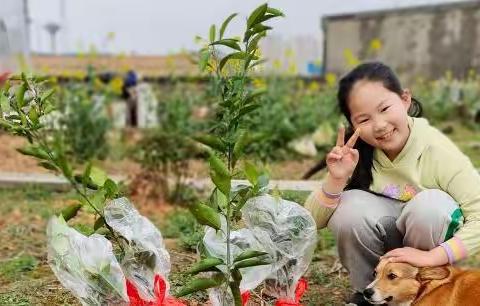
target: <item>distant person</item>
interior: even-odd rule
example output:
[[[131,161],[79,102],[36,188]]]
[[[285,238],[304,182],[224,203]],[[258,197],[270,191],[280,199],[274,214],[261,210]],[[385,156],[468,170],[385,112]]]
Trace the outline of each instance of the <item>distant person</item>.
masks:
[[[418,267],[432,267],[453,263],[478,253],[480,249],[480,176],[467,156],[458,149],[453,142],[421,116],[422,110],[421,106],[408,89],[403,89],[398,79],[389,67],[379,62],[372,62],[359,65],[340,80],[338,92],[338,104],[349,125],[346,132],[344,127],[339,129],[336,146],[326,155],[327,176],[323,184],[308,197],[305,206],[312,214],[319,228],[328,227],[333,233],[337,243],[340,260],[349,273],[350,280],[355,293],[348,302],[359,305],[397,303],[389,298],[378,301],[365,290],[365,297],[362,292],[374,279],[373,271],[381,258],[387,258],[393,262],[406,262]]]
[[[126,115],[127,115],[126,122],[127,126],[136,127],[138,126],[138,97],[136,91],[136,87],[138,83],[138,76],[133,70],[129,70],[126,74],[123,81],[122,94],[122,98],[125,99],[127,108]]]

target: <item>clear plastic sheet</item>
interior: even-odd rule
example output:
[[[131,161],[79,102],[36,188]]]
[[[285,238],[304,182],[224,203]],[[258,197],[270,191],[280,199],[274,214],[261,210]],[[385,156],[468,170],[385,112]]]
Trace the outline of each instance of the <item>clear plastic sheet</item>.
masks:
[[[120,198],[112,201],[107,204],[104,210],[105,220],[108,225],[125,239],[124,247],[125,255],[120,264],[127,279],[134,284],[140,295],[144,300],[151,301],[156,300],[154,289],[155,275],[160,275],[164,280],[168,280],[168,275],[170,271],[170,257],[165,247],[161,234],[155,226],[145,217],[139,214],[127,198]],[[168,296],[168,282],[166,282],[167,287],[166,290]]]
[[[244,251],[249,249],[268,252],[254,236],[250,229],[246,228],[243,228],[235,231],[231,231],[230,236],[231,241],[230,252],[230,261],[233,262],[234,258],[239,255]],[[222,230],[216,232],[214,228],[207,227],[203,240],[203,243],[207,251],[211,256],[223,259],[226,263],[226,222],[225,217],[221,216]],[[259,266],[240,269],[242,276],[242,280],[240,284],[241,291],[247,291],[256,288],[272,271],[272,265],[262,265],[264,266]],[[225,264],[217,267],[223,272],[226,273],[226,268]]]
[[[309,212],[299,204],[269,195],[263,195],[249,200],[242,209],[242,218],[255,237],[272,257],[274,263],[272,267],[273,271],[265,280],[267,292],[272,295],[278,298],[286,298],[295,299],[295,290],[300,277],[307,271],[308,267],[311,262],[316,245],[316,225],[314,220]]]
[[[67,225],[63,218],[54,216],[50,220],[47,227],[48,261],[51,268],[59,281],[77,297],[83,305],[128,305],[128,298],[126,288],[125,278],[120,266],[113,253],[111,243],[107,239],[100,235],[94,234],[88,237],[81,234]]]
[[[249,199],[242,209],[242,219],[247,227],[231,232],[231,261],[242,252],[249,249],[267,252],[273,264],[241,269],[242,279],[240,286],[242,292],[250,290],[265,282],[266,292],[279,299],[296,301],[295,291],[299,280],[306,271],[312,259],[316,243],[316,224],[308,211],[299,204],[269,195],[264,195]],[[216,231],[211,228],[207,228],[203,241],[206,250],[212,256],[221,258],[226,262],[226,220],[222,218],[222,230]],[[210,299],[214,306],[221,305],[229,305],[229,299],[225,300],[225,290],[211,289],[209,293]],[[221,271],[225,271],[226,266],[217,266]]]

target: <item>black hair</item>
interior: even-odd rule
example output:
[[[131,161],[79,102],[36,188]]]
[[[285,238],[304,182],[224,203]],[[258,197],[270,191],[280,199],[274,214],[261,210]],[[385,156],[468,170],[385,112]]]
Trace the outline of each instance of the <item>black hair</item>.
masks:
[[[341,78],[337,95],[338,105],[341,111],[349,123],[345,135],[345,139],[349,139],[354,134],[353,125],[350,118],[350,111],[348,105],[350,94],[355,84],[359,81],[366,81],[381,82],[386,89],[401,96],[403,92],[400,82],[390,67],[380,62],[368,62],[359,65],[343,77]],[[374,147],[368,144],[359,138],[354,146],[359,152],[359,161],[345,190],[354,189],[359,189],[368,191],[373,179],[372,174]],[[408,110],[408,114],[413,117],[421,117],[423,110],[420,102],[412,97],[412,102]]]

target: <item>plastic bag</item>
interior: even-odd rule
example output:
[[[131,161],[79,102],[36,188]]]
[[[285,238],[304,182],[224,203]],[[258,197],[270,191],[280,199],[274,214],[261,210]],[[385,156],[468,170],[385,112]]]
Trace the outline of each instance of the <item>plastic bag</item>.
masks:
[[[145,217],[140,215],[127,198],[119,198],[108,203],[104,209],[105,221],[113,230],[121,235],[127,241],[124,245],[125,255],[120,264],[124,273],[126,278],[136,287],[141,298],[147,301],[157,301],[158,297],[155,293],[155,279],[158,274],[164,280],[168,280],[168,275],[170,271],[170,257],[165,247],[161,234],[155,226]],[[165,281],[165,295],[168,295],[169,284]]]
[[[51,268],[59,281],[77,297],[83,305],[127,305],[129,300],[127,294],[125,278],[120,266],[115,257],[112,251],[112,245],[107,239],[100,235],[94,234],[88,237],[83,235],[67,225],[63,217],[54,217],[50,218],[47,228],[48,261]]]
[[[244,251],[250,249],[267,252],[267,251],[262,245],[254,236],[251,230],[247,228],[243,228],[235,231],[231,231],[230,236],[231,241],[230,250],[230,261],[233,262],[234,258],[239,255]],[[221,230],[217,232],[214,228],[207,227],[203,240],[204,247],[211,256],[223,259],[226,263],[226,221],[224,216],[221,216]],[[273,271],[271,263],[270,265],[264,265],[239,269],[242,275],[242,279],[240,284],[240,288],[242,292],[256,288]],[[217,266],[222,272],[226,273],[226,265]]]
[[[123,248],[125,252],[121,264],[118,263],[112,251],[112,244],[105,238],[97,234],[87,237],[70,228],[62,218],[54,217],[50,220],[47,228],[48,242],[48,254],[50,266],[61,283],[78,297],[83,305],[118,305],[141,306],[184,306],[185,304],[168,295],[168,284],[167,277],[170,270],[170,260],[169,255],[165,248],[161,234],[149,220],[139,214],[126,198],[110,201],[104,210],[106,223],[117,233],[122,236]]]
[[[295,300],[295,292],[299,279],[307,270],[312,259],[316,244],[316,224],[310,213],[299,204],[269,195],[263,195],[248,200],[242,210],[242,217],[247,227],[273,259],[272,272],[265,280],[267,292],[274,297]]]
[[[242,219],[247,227],[231,232],[231,261],[242,252],[248,249],[252,249],[268,253],[272,264],[241,269],[242,279],[239,287],[243,293],[255,288],[265,281],[266,291],[271,295],[278,298],[280,303],[296,302],[306,289],[306,282],[299,282],[300,277],[305,273],[313,257],[313,253],[316,245],[316,224],[309,212],[299,204],[268,195],[263,195],[248,200],[242,210]],[[219,232],[207,227],[203,242],[208,253],[212,256],[221,258],[226,262],[226,219],[221,217],[222,228]],[[222,289],[209,289],[210,301],[215,305],[231,305],[231,295],[226,288]],[[222,272],[226,272],[226,266],[217,266]]]

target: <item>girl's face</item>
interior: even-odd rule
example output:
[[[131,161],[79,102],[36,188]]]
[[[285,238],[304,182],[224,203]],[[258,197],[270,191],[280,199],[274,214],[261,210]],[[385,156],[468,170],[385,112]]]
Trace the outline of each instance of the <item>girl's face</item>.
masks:
[[[410,134],[410,130],[408,126],[408,116],[407,112],[411,103],[411,93],[406,89],[401,96],[385,88],[381,82],[363,81],[359,81],[353,87],[349,97],[348,105],[351,115],[350,119],[355,129],[361,127],[360,138],[367,143],[384,151],[388,158],[393,161],[405,145]]]

